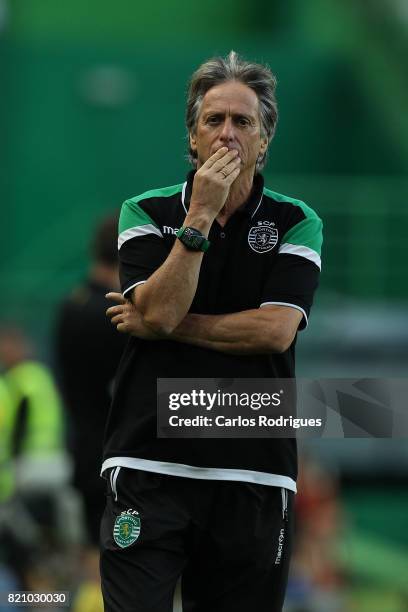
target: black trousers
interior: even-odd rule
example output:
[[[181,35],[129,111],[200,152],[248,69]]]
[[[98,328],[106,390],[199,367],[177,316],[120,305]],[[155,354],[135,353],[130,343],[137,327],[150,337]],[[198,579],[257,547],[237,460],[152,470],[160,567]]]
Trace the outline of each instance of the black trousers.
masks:
[[[109,475],[107,502],[101,525],[101,575],[105,612],[171,612],[176,581],[182,576],[183,612],[278,612],[282,609],[287,581],[291,548],[293,517],[293,493],[279,488],[240,482],[190,479],[115,467]]]

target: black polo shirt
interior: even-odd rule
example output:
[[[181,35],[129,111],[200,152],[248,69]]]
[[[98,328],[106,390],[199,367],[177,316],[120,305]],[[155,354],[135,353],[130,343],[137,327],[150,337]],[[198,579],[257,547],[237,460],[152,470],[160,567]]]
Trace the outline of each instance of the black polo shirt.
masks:
[[[192,378],[242,378],[293,377],[295,373],[295,340],[284,354],[233,355],[168,340],[148,341],[130,337],[117,373],[115,393],[106,429],[103,469],[119,466],[188,477],[244,481],[284,487],[295,491],[297,474],[296,441],[291,439],[156,439],[156,378]],[[256,175],[250,197],[244,206],[233,214],[223,228],[215,220],[208,235],[212,246],[203,257],[196,294],[190,309],[191,313],[214,315],[237,312],[272,304],[285,305],[298,309],[303,315],[300,329],[305,328],[318,282],[322,236],[322,223],[316,213],[302,202],[265,189],[262,175]],[[150,191],[126,201],[123,205],[120,219],[118,240],[122,291],[125,295],[147,279],[166,259],[176,239],[176,232],[182,226],[188,209],[194,175],[192,171],[184,184]]]

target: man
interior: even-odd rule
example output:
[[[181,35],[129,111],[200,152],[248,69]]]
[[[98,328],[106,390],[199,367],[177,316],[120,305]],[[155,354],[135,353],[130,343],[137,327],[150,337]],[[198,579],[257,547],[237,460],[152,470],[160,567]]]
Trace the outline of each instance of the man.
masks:
[[[47,366],[34,359],[32,343],[20,328],[10,326],[0,329],[0,363],[4,368],[4,380],[11,400],[9,420],[11,428],[10,451],[16,465],[16,485],[24,489],[30,488],[33,482],[47,486],[50,476],[44,472],[59,465],[63,473],[66,459],[63,443],[63,414],[60,397],[51,372]]]
[[[124,203],[119,226],[119,257],[123,298],[113,293],[110,298],[123,302],[107,311],[118,330],[132,334],[121,364],[106,433],[103,473],[109,480],[108,501],[102,523],[101,575],[106,610],[170,611],[175,582],[181,573],[184,611],[240,612],[253,607],[257,612],[282,610],[290,555],[293,497],[296,488],[296,441],[279,439],[156,439],[156,379],[178,377],[294,377],[294,352],[297,330],[305,327],[320,269],[321,221],[307,205],[264,188],[261,171],[276,124],[275,78],[267,67],[243,61],[232,51],[227,58],[215,58],[203,64],[192,77],[188,94],[187,117],[191,161],[195,167],[184,184],[145,193]]]
[[[64,444],[64,424],[61,400],[51,370],[34,358],[34,348],[31,341],[20,327],[8,324],[0,329],[0,364],[4,369],[2,382],[5,386],[1,400],[5,400],[5,430],[1,432],[0,445],[5,463],[0,468],[0,500],[2,508],[0,519],[1,545],[8,563],[18,574],[21,580],[26,581],[33,554],[41,558],[42,548],[51,534],[62,536],[60,526],[64,520],[62,508],[67,477],[69,469]]]
[[[73,290],[59,308],[56,325],[56,355],[62,392],[69,419],[69,442],[74,464],[73,484],[82,496],[86,531],[90,545],[94,547],[97,558],[100,521],[105,503],[103,484],[99,476],[103,433],[110,403],[113,379],[125,345],[125,338],[116,333],[107,322],[105,314],[107,303],[105,296],[106,292],[117,288],[119,283],[117,247],[117,214],[108,216],[99,223],[92,241],[92,259],[88,278]]]

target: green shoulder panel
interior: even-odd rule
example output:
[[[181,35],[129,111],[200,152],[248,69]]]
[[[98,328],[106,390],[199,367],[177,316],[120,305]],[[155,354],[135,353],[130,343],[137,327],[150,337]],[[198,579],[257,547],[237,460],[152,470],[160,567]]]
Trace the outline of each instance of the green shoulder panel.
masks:
[[[122,206],[119,222],[119,234],[129,229],[145,225],[152,225],[158,228],[157,224],[139,203],[144,200],[152,198],[169,197],[181,192],[184,183],[164,188],[150,190],[145,192],[140,195],[136,196],[125,201]]]
[[[322,221],[315,211],[302,201],[297,199],[286,196],[265,188],[264,193],[276,201],[284,203],[286,202],[299,207],[302,211],[305,217],[286,232],[282,239],[282,244],[286,243],[304,246],[313,250],[320,256],[323,239],[322,234]]]

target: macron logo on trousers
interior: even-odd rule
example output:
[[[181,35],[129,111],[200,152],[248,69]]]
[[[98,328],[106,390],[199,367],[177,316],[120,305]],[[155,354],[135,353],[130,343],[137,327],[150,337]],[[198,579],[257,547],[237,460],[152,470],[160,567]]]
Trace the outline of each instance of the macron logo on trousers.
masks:
[[[280,533],[278,541],[278,548],[277,555],[275,561],[275,565],[276,565],[280,564],[282,555],[284,542],[285,536],[285,530],[283,527],[280,531]]]

